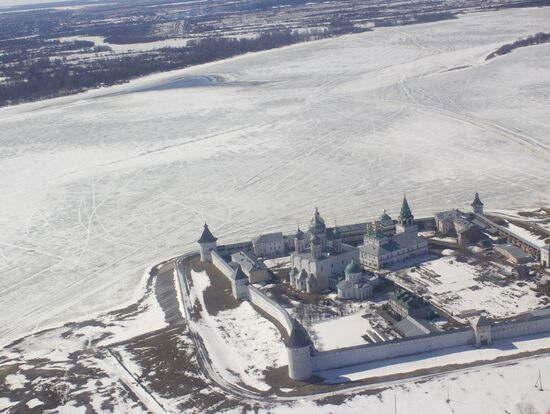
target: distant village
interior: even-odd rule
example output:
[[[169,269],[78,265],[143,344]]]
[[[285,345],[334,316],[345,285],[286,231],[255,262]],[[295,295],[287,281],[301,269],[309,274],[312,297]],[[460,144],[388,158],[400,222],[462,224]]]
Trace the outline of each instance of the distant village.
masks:
[[[212,264],[209,271],[229,280],[234,299],[251,301],[282,329],[289,360],[289,377],[298,380],[310,378],[315,371],[461,345],[490,346],[494,339],[550,331],[550,302],[546,290],[550,284],[550,233],[538,239],[527,230],[484,212],[484,204],[476,192],[469,212],[456,209],[434,213],[433,217],[415,218],[407,197],[403,197],[398,218],[394,219],[384,210],[379,218],[370,222],[328,227],[318,208],[314,212],[307,229],[297,228],[294,234],[272,233],[259,235],[250,241],[221,245],[205,222],[199,242],[201,263]],[[343,343],[335,349],[328,350],[314,328],[315,320],[328,319],[336,320],[350,310],[363,309],[367,329],[358,329],[360,345]],[[525,309],[518,309],[519,297],[525,304]]]

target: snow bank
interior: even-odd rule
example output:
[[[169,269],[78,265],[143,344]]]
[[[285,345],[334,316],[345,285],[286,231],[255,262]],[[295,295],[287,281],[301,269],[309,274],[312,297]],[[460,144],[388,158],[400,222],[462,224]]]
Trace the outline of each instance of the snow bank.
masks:
[[[500,318],[515,315],[535,309],[541,305],[541,299],[537,298],[535,292],[531,290],[532,284],[527,282],[521,285],[513,281],[504,286],[498,286],[489,281],[484,283],[475,279],[479,276],[477,267],[467,263],[458,261],[452,256],[445,257],[422,264],[419,271],[408,273],[412,280],[425,286],[431,295],[431,300],[453,314],[458,315],[462,312],[474,309],[484,311],[491,317]],[[435,279],[423,277],[422,270],[427,270],[428,274],[435,275]],[[502,273],[502,269],[493,269],[494,271]]]
[[[202,307],[201,318],[198,322],[189,321],[200,334],[204,341],[210,357],[216,370],[223,376],[234,382],[240,380],[250,386],[260,390],[266,390],[270,388],[264,381],[263,371],[271,367],[277,367],[286,364],[286,355],[283,343],[278,331],[272,323],[260,315],[254,310],[249,302],[242,302],[237,308],[220,312],[215,316],[210,315],[206,310],[203,293],[210,284],[209,276],[204,272],[192,272],[193,289]]]
[[[5,377],[5,382],[9,389],[14,390],[14,389],[25,388],[25,385],[28,381],[25,375],[19,374],[10,374]]]
[[[334,349],[359,345],[363,345],[367,343],[361,336],[365,335],[367,330],[373,330],[369,320],[363,317],[365,311],[359,311],[351,315],[330,319],[316,323],[307,328],[314,333],[316,347],[320,350],[326,351]]]

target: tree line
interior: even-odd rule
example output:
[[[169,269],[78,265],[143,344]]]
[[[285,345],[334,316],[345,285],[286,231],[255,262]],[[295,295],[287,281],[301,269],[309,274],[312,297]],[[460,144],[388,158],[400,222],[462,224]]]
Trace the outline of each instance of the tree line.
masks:
[[[489,60],[495,57],[507,54],[514,50],[518,48],[534,45],[546,43],[550,42],[550,33],[540,32],[536,34],[523,39],[518,40],[512,43],[503,45],[495,51],[487,56],[485,60]]]
[[[310,31],[302,33],[285,29],[262,33],[257,38],[235,38],[213,37],[190,41],[186,47],[178,48],[163,48],[148,52],[111,57],[106,56],[75,63],[61,59],[50,59],[43,57],[36,59],[24,59],[10,66],[8,81],[0,84],[0,106],[75,93],[100,86],[113,85],[137,77],[157,72],[171,70],[227,58],[245,53],[266,50],[326,36],[325,32]]]

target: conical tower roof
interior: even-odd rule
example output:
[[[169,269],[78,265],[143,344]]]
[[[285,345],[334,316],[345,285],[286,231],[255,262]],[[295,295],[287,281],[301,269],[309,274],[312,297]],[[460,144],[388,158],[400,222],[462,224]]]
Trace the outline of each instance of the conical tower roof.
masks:
[[[403,201],[399,217],[402,219],[413,219],[414,217],[412,213],[407,200],[406,195],[404,195]]]
[[[308,346],[312,343],[311,342],[304,328],[295,321],[293,321],[293,327],[290,335],[287,341],[287,346],[291,348],[300,348]]]
[[[216,242],[217,238],[213,236],[213,235],[209,229],[208,225],[205,222],[202,234],[199,240],[198,239],[198,243],[207,243]]]
[[[248,279],[248,278],[242,269],[240,265],[235,269],[233,274],[234,280],[239,280]]]

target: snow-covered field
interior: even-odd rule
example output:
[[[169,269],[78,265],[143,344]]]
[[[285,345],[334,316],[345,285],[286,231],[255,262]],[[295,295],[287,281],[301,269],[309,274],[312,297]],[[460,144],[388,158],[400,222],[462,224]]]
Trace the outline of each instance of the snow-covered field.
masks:
[[[204,272],[192,272],[193,288],[193,295],[201,305],[201,318],[198,322],[188,321],[200,335],[204,342],[214,366],[222,376],[234,382],[242,382],[251,387],[264,391],[270,388],[264,381],[264,372],[267,368],[287,365],[286,352],[280,334],[273,323],[257,313],[249,302],[243,302],[235,309],[221,311],[215,316],[209,315],[204,301],[203,292],[211,284],[208,275]]]
[[[73,36],[69,37],[63,37],[56,39],[60,41],[88,41],[93,42],[95,46],[108,46],[115,52],[122,53],[120,52],[143,51],[148,51],[160,48],[169,47],[185,47],[189,39],[179,38],[144,43],[124,44],[116,44],[105,42],[105,38],[100,36]]]
[[[260,410],[260,413],[287,414],[293,413],[308,414],[328,414],[332,413],[351,414],[362,412],[381,413],[437,413],[441,414],[462,413],[508,413],[515,414],[530,413],[545,414],[550,408],[550,390],[545,387],[541,392],[535,386],[540,370],[543,380],[550,375],[550,357],[544,357],[483,369],[476,368],[427,381],[423,381],[398,385],[379,392],[375,395],[351,395],[342,401],[337,396],[331,404],[330,397],[325,405],[308,399],[304,399],[292,405],[282,405],[266,410]],[[530,406],[533,411],[526,411]]]
[[[470,346],[464,346],[410,356],[363,364],[350,367],[324,371],[320,375],[329,383],[335,383],[390,375],[402,374],[432,367],[440,367],[455,364],[465,364],[477,361],[491,361],[498,357],[504,357],[523,352],[534,351],[550,347],[550,338],[544,335],[536,335],[527,337],[495,341],[491,348],[477,348]]]
[[[342,317],[330,319],[313,324],[309,329],[315,333],[315,344],[318,350],[329,350],[358,345],[363,345],[367,343],[361,336],[365,335],[367,330],[373,330],[369,319],[363,317],[364,311],[359,311],[354,314]]]
[[[479,269],[470,263],[457,261],[455,256],[446,256],[439,259],[424,263],[414,272],[406,272],[416,287],[425,287],[433,302],[453,315],[458,316],[462,313],[472,310],[485,311],[489,317],[500,318],[512,316],[533,310],[543,306],[541,299],[536,297],[536,293],[530,288],[535,287],[534,283],[522,281],[510,282],[504,286],[499,286],[489,281],[483,282],[475,280],[479,274]]]
[[[466,206],[477,189],[488,207],[536,206],[549,201],[549,122],[547,106],[550,92],[550,44],[524,48],[485,64],[484,57],[501,45],[548,28],[550,8],[472,14],[456,20],[422,25],[388,28],[250,55],[167,74],[159,74],[124,85],[73,96],[0,110],[0,309],[0,339],[3,344],[21,335],[133,301],[142,291],[138,283],[147,264],[193,249],[205,218],[221,241],[239,240],[273,230],[291,230],[308,220],[316,204],[330,224],[369,220],[383,208],[395,215],[405,190],[416,216],[445,208]],[[226,84],[193,88],[162,87],[188,75],[222,76]]]

